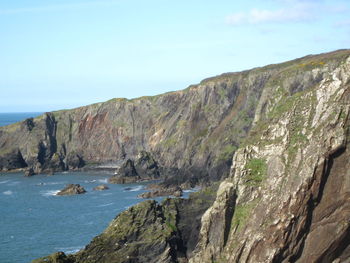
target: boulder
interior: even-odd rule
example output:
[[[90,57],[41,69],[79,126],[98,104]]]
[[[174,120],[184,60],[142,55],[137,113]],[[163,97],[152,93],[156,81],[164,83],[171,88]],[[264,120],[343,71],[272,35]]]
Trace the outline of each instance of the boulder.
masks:
[[[56,194],[59,195],[70,195],[81,194],[86,193],[86,190],[79,184],[67,184],[66,187]]]
[[[32,168],[27,168],[24,172],[24,176],[29,177],[35,175],[34,169]]]
[[[107,190],[110,188],[106,185],[104,184],[103,184],[101,185],[99,185],[93,188],[93,190],[97,191],[96,190],[98,191]]]

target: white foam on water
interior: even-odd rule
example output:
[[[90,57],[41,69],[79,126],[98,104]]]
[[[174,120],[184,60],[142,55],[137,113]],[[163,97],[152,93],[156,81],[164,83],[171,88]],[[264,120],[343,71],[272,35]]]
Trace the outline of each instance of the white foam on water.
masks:
[[[83,182],[88,183],[93,183],[97,181],[95,180],[86,180]]]
[[[97,181],[100,183],[108,183],[108,178],[104,178],[106,179],[98,179]]]
[[[108,203],[106,204],[96,206],[99,207],[104,207],[109,206],[115,204],[113,203]]]
[[[141,186],[134,187],[129,190],[130,191],[134,192],[135,191],[139,191],[144,189],[144,186],[140,185]]]
[[[197,192],[201,189],[200,188],[196,188],[198,187],[190,189],[184,190],[183,191],[184,193],[188,193]]]
[[[7,180],[3,181],[0,181],[0,184],[4,184],[10,181],[11,180]]]
[[[6,190],[8,191],[4,191],[3,194],[6,195],[11,195],[14,193],[10,190]]]
[[[40,192],[42,196],[47,197],[52,196],[56,196],[57,194],[60,190],[47,190],[49,191],[44,191]]]
[[[77,247],[77,246],[73,247],[65,247],[55,248],[55,250],[62,251],[67,254],[72,254],[76,253],[84,247],[81,246]]]

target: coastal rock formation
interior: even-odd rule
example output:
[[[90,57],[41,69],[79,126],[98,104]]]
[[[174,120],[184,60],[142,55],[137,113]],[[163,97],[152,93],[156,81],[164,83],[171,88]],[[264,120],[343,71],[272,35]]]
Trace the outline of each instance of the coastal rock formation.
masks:
[[[92,240],[84,249],[73,255],[66,256],[62,251],[32,262],[38,263],[48,262],[77,263],[108,262],[122,263],[133,262],[185,262],[192,252],[197,242],[200,225],[201,216],[204,212],[213,202],[217,187],[206,188],[205,193],[195,193],[188,199],[166,199],[160,204],[153,200],[149,200],[138,204],[123,212],[114,219],[103,233]],[[61,261],[54,261],[58,256]]]
[[[34,175],[35,173],[33,168],[27,168],[26,170],[25,168],[24,175],[24,176],[29,177]]]
[[[82,194],[86,193],[86,190],[79,184],[67,184],[65,188],[58,192],[56,195],[69,195]]]
[[[350,257],[350,212],[349,199],[350,195],[349,152],[350,70],[350,56],[340,60],[337,68],[321,67],[312,71],[314,75],[323,70],[327,72],[320,84],[288,94],[286,84],[279,81],[263,102],[266,106],[265,112],[260,113],[254,126],[244,144],[234,155],[230,176],[221,184],[214,205],[203,215],[200,238],[194,255],[189,262],[343,262],[347,262]],[[222,224],[218,231],[218,224]]]
[[[158,179],[160,176],[159,168],[157,163],[151,155],[151,154],[145,151],[141,151],[137,157],[135,162],[132,160],[128,159],[123,163],[121,167],[116,170],[116,175],[109,178],[109,182],[118,184],[131,183],[147,180],[151,180]]]
[[[198,165],[209,171],[216,166],[216,172],[208,172],[213,180],[224,169],[215,161],[221,149],[235,146],[226,152],[232,158],[230,171],[215,192],[215,201],[205,202],[207,191],[211,197],[213,192],[205,189],[196,194],[198,198],[186,200],[180,199],[168,199],[159,205],[153,201],[146,201],[117,216],[104,233],[97,237],[82,251],[68,257],[75,262],[188,262],[192,263],[207,262],[302,262],[320,262],[347,263],[350,257],[350,209],[349,205],[350,191],[350,150],[350,119],[350,50],[343,50],[316,56],[309,56],[296,60],[240,73],[221,76],[233,85],[231,98],[234,102],[227,112],[221,111],[223,118],[210,119],[197,95],[207,88],[202,84],[185,92],[194,92],[191,105],[182,111],[186,117],[186,111],[199,105],[201,112],[194,110],[196,122],[199,126],[205,123],[208,130],[204,138],[189,142],[189,136],[175,132],[175,143],[168,147],[163,143],[163,153],[157,152],[159,140],[152,146],[150,151],[163,166],[175,174],[187,163],[187,170],[171,178],[180,185],[182,175],[194,180],[201,169],[193,171],[206,155],[205,165]],[[249,123],[241,134],[236,122],[242,122],[246,116]],[[155,139],[169,134],[169,130],[156,130]],[[169,108],[169,117],[172,118],[179,108]],[[215,91],[219,81],[219,77],[213,79]],[[214,129],[207,123],[216,121],[218,125]],[[203,101],[209,102],[209,92]],[[179,129],[190,134],[192,130]],[[181,148],[183,144],[192,147]],[[179,96],[186,101],[186,96]]]
[[[157,186],[157,188],[152,190],[148,192],[143,193],[139,195],[138,196],[138,197],[147,199],[156,197],[161,196],[168,196],[181,197],[183,193],[183,191],[180,186],[172,187],[167,187]]]
[[[93,188],[93,190],[97,191],[108,190],[109,188],[107,185],[103,184],[101,185],[99,185]]]

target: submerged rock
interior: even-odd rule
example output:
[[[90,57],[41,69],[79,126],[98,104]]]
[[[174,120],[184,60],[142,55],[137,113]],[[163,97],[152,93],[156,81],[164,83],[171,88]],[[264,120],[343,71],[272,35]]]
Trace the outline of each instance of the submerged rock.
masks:
[[[67,184],[65,188],[58,192],[56,195],[69,195],[82,194],[86,193],[86,190],[79,184]]]
[[[108,190],[109,188],[107,185],[103,184],[101,185],[99,185],[93,188],[93,190],[101,191],[104,190]]]

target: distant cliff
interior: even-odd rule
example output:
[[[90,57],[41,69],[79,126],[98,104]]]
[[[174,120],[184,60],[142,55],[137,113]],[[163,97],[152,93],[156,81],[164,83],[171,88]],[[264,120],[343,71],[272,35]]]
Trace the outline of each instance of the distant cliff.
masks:
[[[207,79],[184,90],[151,97],[143,97],[131,100],[123,99],[113,99],[109,101],[69,110],[47,113],[39,117],[0,128],[0,170],[8,170],[24,167],[33,167],[36,173],[79,168],[88,165],[109,164],[128,159],[135,159],[138,154],[143,151],[149,152],[161,167],[174,170],[176,175],[186,177],[209,177],[217,179],[228,175],[233,154],[249,131],[256,114],[266,111],[266,90],[274,88],[279,82],[283,83],[285,91],[289,95],[319,84],[328,72],[337,66],[338,58],[346,55],[349,51],[341,51],[331,55],[316,57],[308,57],[286,63],[264,67],[238,73],[229,73]]]
[[[167,200],[160,205],[152,201],[146,201],[120,214],[101,235],[97,237],[81,251],[74,255],[54,254],[37,262],[230,262],[323,262],[344,263],[349,262],[350,254],[350,173],[349,154],[350,68],[350,50],[342,50],[330,53],[307,57],[282,64],[269,66],[237,74],[231,74],[205,81],[199,86],[182,92],[198,92],[211,82],[215,83],[223,78],[238,78],[240,84],[232,84],[238,92],[228,113],[218,121],[220,125],[199,141],[206,144],[193,149],[192,160],[201,160],[201,149],[208,144],[207,153],[219,153],[218,149],[213,149],[211,145],[226,147],[236,144],[224,140],[223,134],[232,133],[236,126],[229,126],[224,119],[233,120],[232,116],[248,115],[254,121],[246,138],[233,133],[230,138],[240,138],[240,146],[234,154],[229,176],[222,181],[217,191],[213,187],[205,189],[188,200],[177,199]],[[155,146],[147,149],[156,153],[160,160],[169,154],[157,152]],[[177,159],[164,159],[164,164],[181,164]],[[175,141],[172,150],[179,148],[182,141]],[[240,107],[251,103],[255,106]],[[253,100],[249,97],[254,89]],[[125,221],[134,227],[125,226]]]

